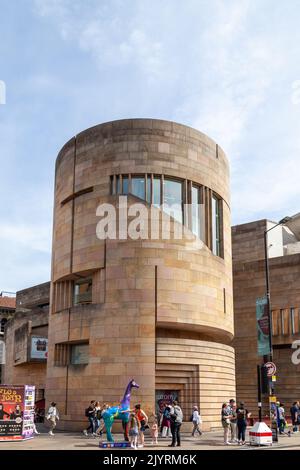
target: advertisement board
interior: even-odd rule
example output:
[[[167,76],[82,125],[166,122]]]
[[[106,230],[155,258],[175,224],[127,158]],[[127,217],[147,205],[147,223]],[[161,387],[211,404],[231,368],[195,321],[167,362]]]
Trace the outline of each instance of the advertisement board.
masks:
[[[48,339],[44,337],[33,337],[32,335],[31,340],[31,351],[30,355],[31,359],[36,359],[45,360],[47,359],[48,351]]]
[[[34,413],[34,408],[35,386],[30,386],[0,385],[0,441],[16,441],[26,439],[33,437]]]
[[[256,316],[257,324],[258,346],[258,356],[262,356],[270,354],[269,331],[268,305],[268,301],[266,296],[256,299]]]
[[[174,400],[179,401],[179,391],[177,390],[156,390],[156,413],[162,413],[166,405],[171,405]]]

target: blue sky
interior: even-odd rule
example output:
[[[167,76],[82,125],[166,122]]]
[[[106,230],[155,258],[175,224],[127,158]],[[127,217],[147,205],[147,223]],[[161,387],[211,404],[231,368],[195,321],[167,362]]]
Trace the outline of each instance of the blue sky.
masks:
[[[300,0],[250,0],[36,0],[0,0],[0,79],[6,83],[6,104],[0,107],[0,290],[17,290],[48,280],[50,276],[54,164],[57,153],[66,140],[83,129],[104,121],[130,117],[149,117],[173,120],[198,128],[213,138],[224,148],[231,162],[232,194],[232,223],[237,224],[261,218],[277,219],[300,211],[300,186],[299,182],[300,154]]]

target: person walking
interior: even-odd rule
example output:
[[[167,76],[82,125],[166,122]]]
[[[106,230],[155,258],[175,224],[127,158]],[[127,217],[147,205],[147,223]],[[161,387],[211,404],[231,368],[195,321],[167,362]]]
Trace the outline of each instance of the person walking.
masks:
[[[224,432],[224,445],[230,445],[229,439],[230,423],[231,414],[230,413],[230,409],[227,403],[223,403],[221,411],[221,421]]]
[[[104,421],[102,417],[102,413],[110,407],[106,404],[104,404],[101,409],[97,411],[97,423],[98,427],[96,429],[95,434],[98,436],[102,436],[105,430],[105,425]]]
[[[100,421],[102,416],[102,412],[100,404],[100,402],[98,401],[95,402],[94,411],[94,419],[95,429],[94,436],[95,436],[100,428]]]
[[[246,410],[244,404],[242,401],[236,411],[237,420],[238,440],[238,444],[240,445],[244,445],[246,440],[245,437],[247,425],[247,420],[250,416],[250,414],[247,409]]]
[[[290,409],[291,416],[293,428],[293,432],[298,432],[298,426],[300,423],[300,414],[299,401],[295,401]]]
[[[285,434],[286,421],[285,417],[285,413],[284,404],[280,402],[280,404],[278,408],[279,427],[279,434]]]
[[[170,414],[171,418],[171,423],[172,443],[168,446],[173,447],[175,447],[177,442],[177,446],[180,447],[181,445],[181,441],[180,430],[183,420],[183,414],[182,410],[177,401],[173,401],[171,410]]]
[[[167,405],[164,410],[162,416],[162,421],[161,425],[162,431],[161,435],[163,438],[170,437],[171,437],[171,415],[170,417],[171,407],[168,405]]]
[[[48,410],[47,417],[46,416],[47,419],[50,423],[50,429],[49,434],[50,436],[54,436],[53,430],[56,428],[57,422],[59,419],[59,413],[55,402],[52,402]]]
[[[85,415],[88,419],[89,424],[88,428],[87,428],[83,430],[83,434],[88,437],[88,433],[90,429],[91,430],[91,434],[95,436],[95,400],[92,400],[90,403],[89,407],[85,409]]]
[[[231,441],[232,443],[236,443],[237,441],[237,416],[236,409],[237,409],[235,400],[233,399],[231,399],[229,403],[230,409],[231,418],[230,419],[230,423]]]
[[[141,405],[140,404],[136,404],[138,405],[135,405],[135,414],[140,423],[139,432],[140,443],[139,447],[144,447],[144,434],[145,430],[149,427],[148,424],[148,417],[145,412],[141,409]]]
[[[192,432],[192,437],[194,437],[196,432],[201,436],[202,434],[202,430],[201,432],[200,426],[202,423],[202,419],[197,406],[196,405],[193,407],[192,416],[193,429]]]

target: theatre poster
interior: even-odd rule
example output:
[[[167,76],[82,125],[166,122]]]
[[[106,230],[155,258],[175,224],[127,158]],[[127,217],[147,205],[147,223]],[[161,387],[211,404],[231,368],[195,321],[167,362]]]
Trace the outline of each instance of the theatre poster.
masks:
[[[0,385],[0,441],[15,441],[33,438],[34,422],[35,386],[26,385]]]

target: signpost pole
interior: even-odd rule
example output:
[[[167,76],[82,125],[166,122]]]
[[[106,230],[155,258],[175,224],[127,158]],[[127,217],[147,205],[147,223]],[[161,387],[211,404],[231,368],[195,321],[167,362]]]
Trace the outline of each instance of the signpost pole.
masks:
[[[262,422],[262,410],[261,393],[261,366],[259,365],[257,365],[257,375],[258,393],[258,406],[259,418],[259,422]]]

